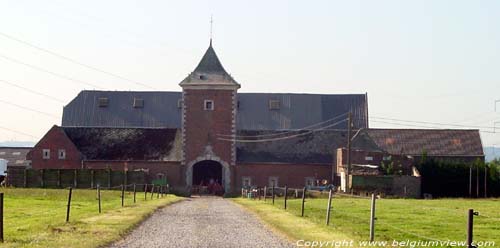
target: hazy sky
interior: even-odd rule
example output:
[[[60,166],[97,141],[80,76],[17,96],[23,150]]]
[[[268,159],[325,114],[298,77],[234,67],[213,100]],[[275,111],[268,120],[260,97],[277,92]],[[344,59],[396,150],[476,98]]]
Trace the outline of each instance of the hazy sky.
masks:
[[[178,84],[196,65],[208,46],[211,13],[214,19],[214,47],[227,71],[242,85],[241,92],[368,93],[370,117],[377,117],[461,125],[469,127],[484,126],[483,131],[492,131],[494,121],[500,121],[500,102],[498,114],[494,112],[494,101],[500,98],[500,0],[457,1],[399,1],[352,1],[124,1],[52,1],[0,0],[0,79],[46,94],[53,98],[43,97],[0,81],[0,126],[35,136],[31,137],[0,128],[0,140],[37,140],[54,124],[60,124],[63,105],[75,97],[79,91],[96,87],[113,90],[149,90],[142,86],[74,64],[7,38],[7,35],[71,58],[77,61],[165,91],[180,91]],[[403,126],[378,122],[383,119],[371,119],[370,127],[399,127],[426,126],[446,128],[448,126],[398,122]],[[500,134],[482,133],[483,143],[487,145],[500,144]],[[19,63],[24,63],[74,79],[80,83],[36,70]],[[43,112],[39,113],[7,104],[15,104]]]

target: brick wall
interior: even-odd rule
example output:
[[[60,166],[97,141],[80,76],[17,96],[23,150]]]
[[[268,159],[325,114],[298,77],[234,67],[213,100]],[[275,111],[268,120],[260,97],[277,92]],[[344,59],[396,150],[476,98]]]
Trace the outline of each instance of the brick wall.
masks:
[[[262,163],[262,164],[255,163],[253,164],[238,164],[235,167],[235,173],[236,189],[242,188],[242,177],[250,177],[253,185],[262,187],[269,186],[269,177],[278,177],[279,186],[282,187],[286,185],[290,187],[298,187],[300,188],[305,186],[306,177],[311,177],[320,180],[326,179],[330,184],[332,173],[332,164],[266,164]]]
[[[184,162],[188,163],[204,153],[206,145],[210,143],[215,154],[223,160],[230,164],[233,164],[233,149],[232,142],[218,140],[220,134],[232,134],[234,127],[234,102],[235,90],[200,90],[186,89],[184,92],[184,103],[185,111],[183,131],[184,133]],[[204,100],[210,100],[214,101],[214,111],[204,109]]]
[[[33,169],[76,169],[81,168],[81,154],[75,146],[60,127],[56,126],[53,126],[28,154],[26,159],[31,160]],[[58,149],[64,149],[66,154],[66,159],[58,159]],[[50,159],[43,159],[43,149],[50,149]]]

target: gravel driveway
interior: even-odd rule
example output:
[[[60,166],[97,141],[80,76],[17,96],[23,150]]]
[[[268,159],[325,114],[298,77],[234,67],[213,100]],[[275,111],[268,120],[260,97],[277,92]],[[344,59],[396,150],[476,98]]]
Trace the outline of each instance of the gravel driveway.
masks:
[[[218,248],[229,247],[293,247],[293,245],[282,238],[276,235],[257,220],[255,216],[229,200],[218,197],[208,197],[203,197],[191,198],[164,208],[156,212],[148,219],[124,239],[112,245],[111,247],[214,247]]]

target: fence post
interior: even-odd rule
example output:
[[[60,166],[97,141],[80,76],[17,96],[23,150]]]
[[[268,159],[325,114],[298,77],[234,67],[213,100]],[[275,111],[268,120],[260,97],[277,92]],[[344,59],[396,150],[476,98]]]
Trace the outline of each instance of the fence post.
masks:
[[[467,247],[469,248],[473,248],[476,246],[473,246],[473,221],[474,215],[479,215],[479,213],[474,211],[473,209],[469,209],[468,211],[468,215],[467,232]]]
[[[124,204],[124,195],[125,187],[122,183],[121,188],[121,205],[123,208]]]
[[[111,188],[111,177],[112,177],[111,173],[112,173],[111,169],[108,169],[108,188]]]
[[[151,191],[151,199],[153,199],[154,191],[154,187],[155,189],[154,184],[150,185],[152,186]]]
[[[147,184],[144,184],[144,200],[147,201]]]
[[[160,197],[160,185],[158,185],[157,188],[157,199],[161,198]]]
[[[94,186],[94,182],[95,178],[94,180],[95,175],[94,174],[94,170],[92,170],[90,171],[91,175],[91,179],[90,177],[91,183],[91,187],[93,190]]]
[[[100,214],[101,212],[101,198],[100,187],[98,184],[97,188],[98,202],[98,208]]]
[[[267,186],[265,186],[264,189],[264,201],[266,201],[267,195]]]
[[[43,188],[45,184],[44,183],[44,169],[41,169],[40,172],[41,179],[40,184],[41,182],[41,188]]]
[[[136,184],[133,184],[133,202],[136,203]]]
[[[305,199],[306,191],[306,187],[303,188],[302,198],[301,213],[302,218],[304,215]]]
[[[287,193],[288,189],[286,184],[285,186],[284,193],[284,208],[286,211],[287,207]]]
[[[328,202],[327,207],[326,224],[327,225],[329,225],[330,219],[331,204],[332,198],[332,194],[333,190],[331,189],[330,188]]]
[[[70,212],[71,203],[72,193],[72,187],[70,187],[69,190],[68,202],[67,206],[66,221],[67,222],[69,222]]]
[[[275,200],[275,188],[273,184],[272,189],[272,203],[274,206]]]
[[[24,188],[28,187],[27,186],[27,173],[28,169],[25,169],[24,172],[24,183],[23,181],[24,185]]]
[[[372,194],[371,201],[371,205],[370,222],[370,241],[374,241],[375,223],[375,207],[376,199],[375,194]]]
[[[4,202],[4,193],[0,193],[0,242],[4,243],[4,220],[3,216]]]
[[[61,171],[59,168],[57,171],[57,187],[60,188],[62,184],[61,181]]]
[[[78,174],[78,170],[76,168],[74,171],[74,187],[77,188],[78,187],[78,183],[77,180],[78,182],[77,178]]]

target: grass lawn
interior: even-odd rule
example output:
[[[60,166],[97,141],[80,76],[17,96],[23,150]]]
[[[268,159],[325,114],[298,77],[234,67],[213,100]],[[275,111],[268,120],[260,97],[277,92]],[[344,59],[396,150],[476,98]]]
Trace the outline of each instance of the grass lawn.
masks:
[[[20,189],[7,188],[0,191],[4,193],[4,232],[5,242],[1,247],[99,247],[119,239],[131,229],[155,210],[170,203],[181,200],[182,198],[171,195],[158,199],[156,193],[152,201],[149,194],[145,202],[143,193],[137,193],[137,203],[133,204],[133,193],[125,192],[125,207],[121,208],[121,191],[101,191],[102,207],[102,213],[98,214],[98,204],[96,190],[73,189],[70,219],[69,223],[65,223],[68,189]]]
[[[470,207],[481,213],[474,218],[474,241],[495,241],[496,246],[500,246],[500,199],[477,200],[471,199],[436,199],[432,200],[402,199],[377,199],[376,206],[376,215],[375,240],[400,241],[407,240],[414,241],[439,240],[466,241],[467,211]],[[359,241],[369,239],[370,199],[345,197],[333,197],[330,226],[325,226],[327,199],[322,198],[312,199],[306,199],[305,218],[300,217],[301,199],[288,200],[288,210],[283,209],[283,198],[276,198],[274,207],[269,198],[266,202],[241,198],[234,199],[236,202],[255,212],[267,223],[286,234],[293,240],[327,240],[352,239]]]

